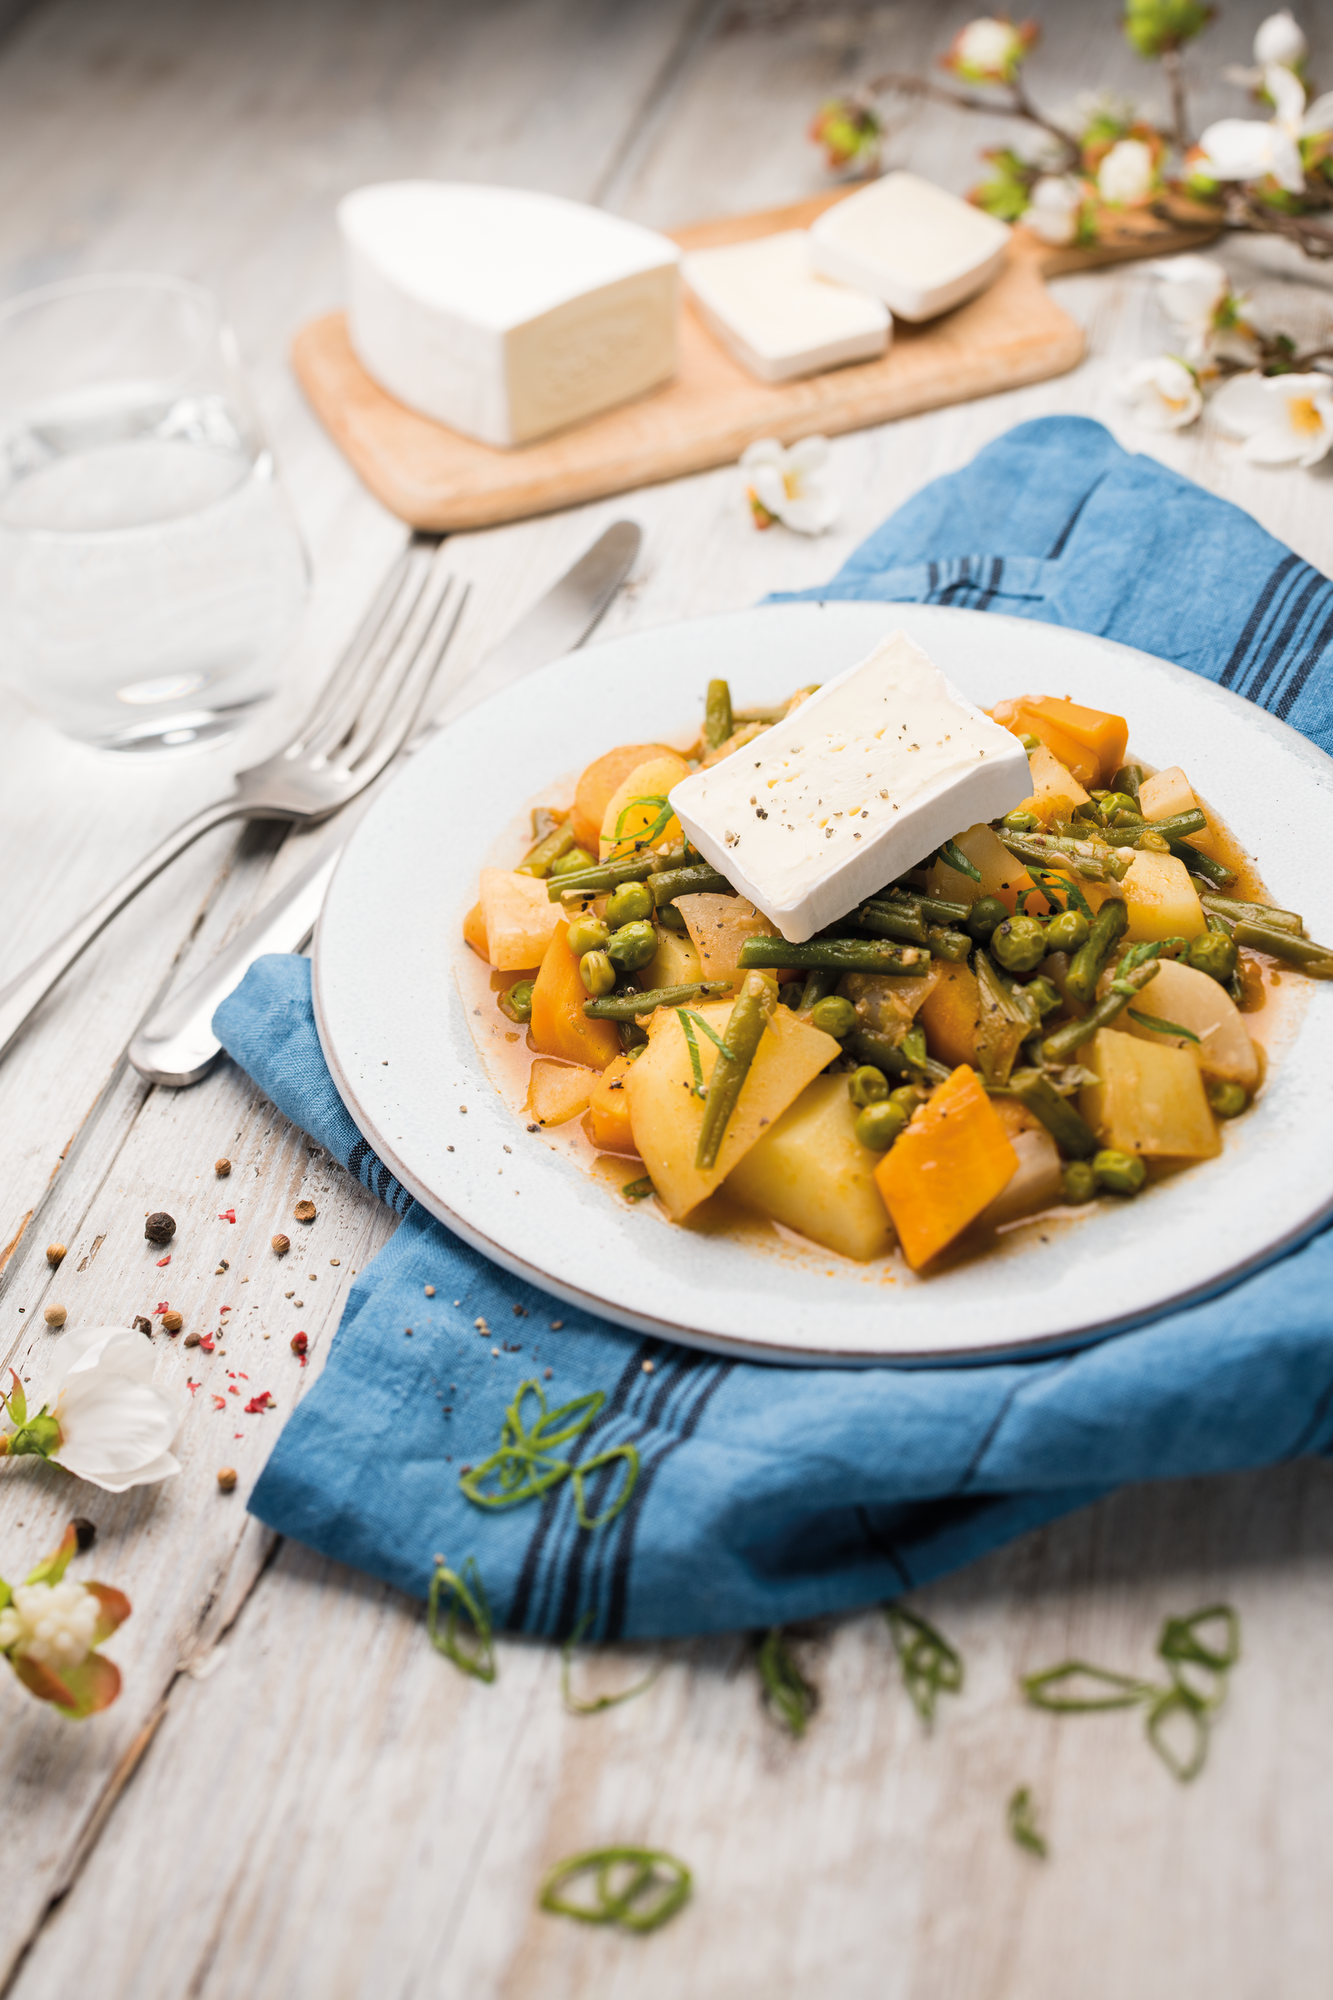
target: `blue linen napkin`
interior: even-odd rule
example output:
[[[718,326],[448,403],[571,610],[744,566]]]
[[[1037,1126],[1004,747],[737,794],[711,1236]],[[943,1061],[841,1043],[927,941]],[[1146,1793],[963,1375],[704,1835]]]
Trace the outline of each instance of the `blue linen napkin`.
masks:
[[[772,1625],[890,1599],[1126,1482],[1249,1468],[1333,1446],[1333,1233],[1327,1232],[1216,1298],[1065,1357],[967,1367],[823,1371],[733,1362],[628,1333],[507,1276],[416,1206],[356,1130],[329,1077],[314,1028],[307,961],[275,956],[259,961],[214,1019],[222,1044],[276,1103],[403,1218],[393,1241],[356,1280],[323,1374],[292,1416],[255,1490],[250,1508],[272,1527],[422,1597],[438,1550],[455,1568],[475,1557],[499,1627],[556,1636],[649,1637]],[[1167,657],[1261,702],[1333,751],[1333,585],[1240,513],[1078,418],[1046,418],[1020,427],[915,497],[862,546],[819,597],[962,604],[1069,624]],[[561,1454],[580,1463],[632,1442],[641,1464],[629,1503],[603,1528],[580,1528],[572,1479],[512,1511],[482,1512],[459,1491],[460,1472],[497,1450],[507,1403],[533,1377],[554,1407],[599,1389],[607,1399],[590,1428]],[[625,1471],[622,1459],[586,1479],[588,1514],[612,1505]]]

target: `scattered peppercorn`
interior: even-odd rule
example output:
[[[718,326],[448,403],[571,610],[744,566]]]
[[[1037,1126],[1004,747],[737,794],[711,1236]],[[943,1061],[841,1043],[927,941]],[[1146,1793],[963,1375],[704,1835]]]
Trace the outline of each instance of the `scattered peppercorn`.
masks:
[[[82,1553],[86,1553],[93,1545],[97,1536],[97,1525],[86,1517],[75,1517],[69,1525],[75,1530],[77,1549]]]
[[[291,1339],[290,1343],[291,1351],[297,1355],[304,1356],[308,1351],[309,1346],[308,1335],[304,1332],[297,1332]]]
[[[231,1169],[231,1161],[226,1158],[220,1158],[215,1161],[215,1174],[220,1178],[224,1178],[230,1175]]]
[[[178,1311],[172,1310],[162,1315],[162,1325],[164,1330],[173,1335],[179,1332],[183,1325],[183,1315]]]
[[[284,1234],[276,1234],[271,1239],[271,1247],[278,1256],[286,1255],[290,1248],[290,1239]]]
[[[151,1336],[153,1331],[151,1322],[146,1316],[137,1315],[132,1322],[133,1329],[139,1331],[146,1336]]]
[[[65,1244],[58,1242],[53,1242],[47,1246],[45,1256],[49,1266],[55,1268],[61,1263],[67,1253]]]
[[[63,1327],[66,1322],[67,1316],[66,1308],[58,1303],[47,1306],[44,1313],[45,1322],[50,1326],[57,1329]]]
[[[229,1493],[235,1490],[238,1482],[238,1476],[236,1470],[230,1467],[222,1467],[217,1474],[217,1484],[220,1491],[224,1493]]]
[[[146,1218],[144,1236],[149,1242],[160,1245],[165,1245],[171,1241],[176,1231],[176,1223],[173,1217],[164,1211],[157,1211],[149,1214]]]
[[[293,1212],[295,1219],[303,1223],[310,1223],[316,1218],[317,1212],[315,1203],[308,1199],[303,1199],[296,1204]]]

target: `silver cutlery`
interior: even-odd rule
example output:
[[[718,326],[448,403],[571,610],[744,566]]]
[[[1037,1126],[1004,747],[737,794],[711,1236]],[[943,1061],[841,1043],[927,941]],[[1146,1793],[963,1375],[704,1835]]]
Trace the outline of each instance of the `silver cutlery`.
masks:
[[[339,820],[304,868],[194,977],[142,1026],[129,1046],[130,1061],[147,1080],[178,1088],[202,1079],[221,1052],[211,1026],[213,1014],[255,960],[266,953],[299,951],[313,932],[329,883],[351,831],[395,773],[391,768]],[[409,756],[470,707],[578,645],[588,636],[619,588],[637,555],[642,533],[634,523],[623,521],[613,524],[450,695],[437,715],[406,744],[401,756]]]
[[[315,822],[349,803],[377,777],[409,739],[436,671],[454,632],[466,595],[465,587],[444,569],[440,545],[414,537],[391,570],[352,643],[303,728],[281,751],[236,774],[232,792],[202,809],[164,840],[43,954],[0,991],[0,1057],[7,1052],[42,999],[96,937],[139,891],[198,837],[230,819],[260,817]]]

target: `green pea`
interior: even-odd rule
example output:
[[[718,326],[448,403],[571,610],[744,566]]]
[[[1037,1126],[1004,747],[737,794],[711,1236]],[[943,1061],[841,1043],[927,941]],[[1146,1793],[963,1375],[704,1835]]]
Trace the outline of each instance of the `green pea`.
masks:
[[[515,1023],[527,1023],[531,1018],[534,981],[523,980],[516,983],[500,996],[499,1004],[502,1011]]]
[[[571,919],[567,933],[568,943],[571,951],[580,958],[586,953],[604,950],[610,933],[607,924],[590,911],[586,911]]]
[[[656,911],[656,920],[660,927],[678,935],[685,934],[687,927],[684,916],[674,904],[665,904]]]
[[[900,1110],[905,1124],[917,1109],[927,1100],[928,1092],[915,1085],[904,1085],[896,1088],[891,1092],[888,1101]]]
[[[1028,733],[1022,733],[1019,738],[1020,743],[1030,755],[1042,746],[1042,739],[1034,734]]]
[[[1019,833],[1035,831],[1040,825],[1037,816],[1029,811],[1019,809],[1010,812],[1004,816],[1000,823],[1008,831]]]
[[[1034,970],[1048,952],[1045,928],[1033,918],[1019,914],[1005,919],[995,930],[990,940],[990,953],[1005,970],[1018,973]]]
[[[837,1038],[842,1038],[851,1032],[856,1025],[857,1018],[854,1006],[844,998],[834,995],[820,1000],[812,1008],[810,1018],[815,1027]]]
[[[1222,932],[1208,932],[1194,940],[1190,945],[1187,962],[1192,967],[1221,982],[1229,980],[1237,968],[1238,952],[1234,939]]]
[[[929,1057],[924,1029],[915,1024],[905,1035],[901,1044],[901,1052],[907,1062],[918,1067],[923,1066]]]
[[[1142,1159],[1115,1149],[1101,1149],[1093,1158],[1091,1166],[1099,1186],[1106,1192],[1128,1196],[1136,1195],[1143,1187],[1146,1177],[1146,1169]]]
[[[605,946],[606,952],[615,966],[624,972],[636,971],[647,965],[657,953],[657,939],[654,926],[649,922],[637,921],[625,924],[612,933]]]
[[[885,1152],[890,1148],[903,1130],[907,1122],[900,1108],[889,1100],[870,1103],[860,1111],[855,1122],[855,1135],[859,1143],[870,1151]]]
[[[651,891],[642,882],[627,882],[617,887],[609,897],[606,908],[606,918],[609,925],[614,929],[629,923],[648,919],[653,915],[654,905]]]
[[[1042,1018],[1051,1013],[1063,1004],[1059,991],[1048,977],[1040,974],[1027,982],[1024,992],[1035,1004]]]
[[[1075,1160],[1065,1163],[1062,1173],[1064,1199],[1072,1205],[1082,1205],[1094,1199],[1098,1191],[1098,1180],[1092,1164],[1086,1160]]]
[[[998,926],[1008,918],[1009,912],[1006,905],[997,898],[985,896],[972,905],[965,927],[971,937],[980,944],[988,941]]]
[[[648,1037],[645,1031],[634,1022],[625,1022],[617,1024],[622,1050],[634,1061],[648,1044]]]
[[[596,858],[585,849],[575,846],[553,863],[550,870],[550,878],[556,878],[596,866]]]
[[[582,982],[589,995],[594,998],[604,997],[614,989],[616,981],[616,971],[606,950],[591,950],[580,956],[579,971]]]
[[[881,1070],[871,1065],[863,1065],[855,1070],[847,1082],[851,1103],[860,1108],[886,1100],[890,1094],[887,1079]]]
[[[1206,1091],[1209,1104],[1218,1118],[1229,1119],[1238,1116],[1247,1108],[1249,1101],[1248,1095],[1242,1086],[1234,1082],[1216,1080],[1208,1084]]]
[[[1088,919],[1077,908],[1069,907],[1055,916],[1046,927],[1046,939],[1048,951],[1061,951],[1071,955],[1087,941],[1090,927]]]

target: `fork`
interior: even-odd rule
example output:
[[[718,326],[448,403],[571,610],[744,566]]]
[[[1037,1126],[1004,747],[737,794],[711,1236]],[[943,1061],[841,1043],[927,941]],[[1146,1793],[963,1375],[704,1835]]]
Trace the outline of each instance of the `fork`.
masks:
[[[387,576],[360,627],[303,728],[276,754],[237,773],[231,793],[200,810],[155,848],[68,931],[0,991],[0,1054],[2,1058],[50,989],[124,906],[184,849],[211,829],[231,819],[274,819],[311,824],[339,810],[375,779],[408,740],[461,613],[467,589],[442,567],[442,548],[426,538],[413,537]]]

